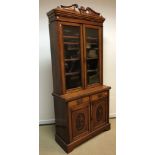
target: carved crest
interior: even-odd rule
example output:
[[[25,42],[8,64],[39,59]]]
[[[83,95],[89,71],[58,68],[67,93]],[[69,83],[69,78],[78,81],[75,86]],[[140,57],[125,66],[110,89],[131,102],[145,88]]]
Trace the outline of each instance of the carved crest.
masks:
[[[72,4],[74,5],[67,6],[61,5],[57,7],[58,8],[52,10],[47,13],[48,18],[49,16],[49,21],[54,21],[56,16],[56,19],[59,19],[59,17],[66,17],[80,19],[88,20],[92,21],[103,22],[105,19],[101,14],[95,11],[89,7],[80,6],[79,8],[78,4]]]
[[[62,9],[66,9],[72,11],[78,11],[78,4],[72,4],[74,5],[66,6],[62,5],[57,7],[57,8]]]
[[[101,14],[95,11],[89,7],[86,8],[82,6],[80,7],[79,8],[78,4],[74,4],[69,6],[64,6],[62,5],[57,7],[58,9],[62,9],[75,12],[80,14],[87,15],[100,16],[103,17],[100,15]]]

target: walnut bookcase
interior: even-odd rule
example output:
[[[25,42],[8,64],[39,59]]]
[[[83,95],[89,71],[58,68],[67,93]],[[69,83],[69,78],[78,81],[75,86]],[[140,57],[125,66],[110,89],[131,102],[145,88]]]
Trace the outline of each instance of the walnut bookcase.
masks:
[[[54,102],[56,125],[56,129],[55,140],[67,153],[71,152],[74,148],[82,143],[87,140],[102,132],[110,129],[109,116],[109,93],[110,87],[103,85],[103,23],[105,19],[101,15],[90,8],[89,7],[85,8],[82,6],[80,7],[76,4],[69,6],[61,6],[48,12],[47,14],[49,19],[50,44],[51,46],[52,67],[53,75],[53,90]]]

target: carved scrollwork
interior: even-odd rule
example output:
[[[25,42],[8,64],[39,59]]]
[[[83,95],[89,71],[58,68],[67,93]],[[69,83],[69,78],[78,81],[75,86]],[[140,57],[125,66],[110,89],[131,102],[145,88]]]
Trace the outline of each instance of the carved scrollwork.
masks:
[[[102,120],[103,114],[103,108],[100,104],[97,108],[96,113],[96,118],[98,122]]]
[[[65,18],[63,17],[79,19],[90,21],[94,21],[99,23],[103,23],[105,19],[101,14],[95,11],[89,7],[78,6],[78,4],[75,4],[67,6],[61,5],[54,9],[48,12],[47,15],[49,19],[49,23],[50,22],[57,20],[64,20],[59,17]]]
[[[66,9],[70,11],[74,11],[79,12],[78,8],[78,4],[72,4],[74,5],[67,6],[61,5],[59,8],[59,6],[56,8],[62,9]]]
[[[79,113],[76,118],[76,129],[78,130],[82,130],[84,128],[85,124],[85,117],[83,113]]]
[[[85,7],[81,6],[79,9],[80,13],[82,14],[86,14],[86,10]]]
[[[80,13],[82,15],[90,15],[97,16],[101,16],[100,13],[99,13],[95,11],[89,7],[86,8],[82,6],[80,7],[79,8],[78,4],[72,4],[74,5],[67,6],[61,5],[60,7],[58,6],[57,8],[71,11],[78,13]]]
[[[88,14],[95,15],[99,16],[101,14],[99,13],[98,13],[92,9],[88,7],[87,6],[86,10]]]

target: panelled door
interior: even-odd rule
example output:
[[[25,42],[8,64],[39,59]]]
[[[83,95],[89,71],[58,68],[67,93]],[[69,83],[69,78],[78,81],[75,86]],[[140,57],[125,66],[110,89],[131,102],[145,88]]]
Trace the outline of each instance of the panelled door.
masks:
[[[94,130],[105,125],[107,122],[107,111],[106,113],[108,106],[108,99],[106,98],[101,98],[101,99],[94,101],[93,100],[91,104],[92,106],[92,112],[91,110],[92,114],[92,129]]]
[[[69,103],[69,114],[71,119],[70,121],[71,127],[70,129],[71,141],[76,139],[80,137],[82,137],[86,135],[90,132],[90,106],[89,101],[83,102],[81,102],[73,101]]]

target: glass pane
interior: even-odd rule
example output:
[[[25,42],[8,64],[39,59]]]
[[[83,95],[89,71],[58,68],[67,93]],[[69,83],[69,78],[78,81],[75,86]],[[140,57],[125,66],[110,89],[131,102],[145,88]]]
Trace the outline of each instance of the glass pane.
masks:
[[[86,51],[87,67],[87,84],[99,83],[99,52],[98,54],[99,50],[99,36],[98,36],[99,34],[98,29],[86,28]]]
[[[81,79],[81,59],[80,42],[80,27],[78,26],[63,26],[63,34],[64,48],[65,70],[66,88],[66,89],[70,89],[78,87],[81,87],[82,84]]]

